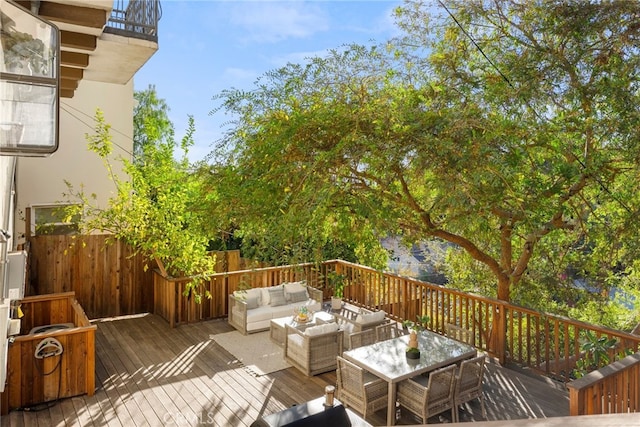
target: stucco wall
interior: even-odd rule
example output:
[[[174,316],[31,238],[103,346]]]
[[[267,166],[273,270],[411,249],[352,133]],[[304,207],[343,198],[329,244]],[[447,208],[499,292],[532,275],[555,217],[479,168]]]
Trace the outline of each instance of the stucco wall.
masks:
[[[85,134],[94,132],[94,118],[96,109],[102,109],[106,122],[111,125],[111,134],[113,141],[113,156],[130,159],[132,151],[133,119],[133,80],[125,85],[113,84],[82,80],[73,98],[60,98],[60,133],[59,150],[48,158],[19,158],[17,168],[17,209],[15,221],[16,244],[24,242],[25,222],[25,208],[35,205],[52,204],[64,201],[63,193],[68,192],[64,180],[69,181],[77,189],[82,183],[86,194],[96,193],[99,206],[105,206],[109,197],[115,194],[115,187],[98,155],[88,150]],[[116,166],[120,167],[120,162],[112,162]]]

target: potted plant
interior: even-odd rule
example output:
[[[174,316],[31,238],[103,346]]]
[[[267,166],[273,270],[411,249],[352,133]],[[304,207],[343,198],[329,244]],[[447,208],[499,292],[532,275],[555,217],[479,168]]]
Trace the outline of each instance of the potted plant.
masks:
[[[418,346],[418,342],[417,333],[422,330],[426,329],[427,325],[429,321],[429,316],[423,315],[425,316],[417,316],[416,321],[412,321],[408,320],[403,321],[403,327],[410,329],[409,341],[408,346],[406,350],[406,355],[407,359],[420,359],[420,351]]]
[[[332,291],[331,304],[332,310],[340,310],[342,307],[342,301],[344,294],[344,287],[346,283],[346,276],[334,271],[332,271],[326,274],[327,285]]]

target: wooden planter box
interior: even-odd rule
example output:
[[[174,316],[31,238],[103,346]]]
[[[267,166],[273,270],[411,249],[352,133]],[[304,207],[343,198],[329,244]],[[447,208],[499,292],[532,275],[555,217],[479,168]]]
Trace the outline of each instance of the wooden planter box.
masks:
[[[93,395],[95,391],[95,336],[96,326],[90,323],[84,311],[77,301],[73,292],[61,293],[27,297],[22,300],[21,308],[24,314],[21,324],[21,332],[9,346],[8,354],[7,381],[4,391],[1,396],[2,415],[16,408],[24,408],[63,398],[85,394]],[[61,355],[55,355],[39,359],[34,356],[37,347],[43,340],[52,337],[62,344],[63,351]],[[73,327],[48,332],[29,334],[31,328],[62,323],[71,323]]]

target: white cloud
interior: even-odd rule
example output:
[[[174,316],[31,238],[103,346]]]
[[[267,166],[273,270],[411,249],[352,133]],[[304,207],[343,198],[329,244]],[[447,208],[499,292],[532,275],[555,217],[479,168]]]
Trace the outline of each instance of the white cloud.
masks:
[[[279,55],[275,55],[269,58],[269,63],[273,64],[276,67],[283,67],[289,63],[302,64],[306,64],[310,62],[309,59],[315,57],[325,57],[328,53],[328,49],[324,50],[313,51],[299,52],[293,52],[285,54]]]
[[[245,32],[243,39],[248,42],[273,43],[290,38],[303,38],[308,37],[318,32],[326,31],[329,27],[328,16],[326,12],[316,4],[297,2],[242,2],[234,3],[234,7],[230,9],[230,25],[239,27]]]

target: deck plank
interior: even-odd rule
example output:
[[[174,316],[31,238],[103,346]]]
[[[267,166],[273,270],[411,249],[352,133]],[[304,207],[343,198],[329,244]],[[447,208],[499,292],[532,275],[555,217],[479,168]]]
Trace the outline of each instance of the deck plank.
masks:
[[[255,419],[321,396],[325,386],[336,382],[335,371],[308,378],[294,367],[262,376],[252,374],[226,350],[216,343],[212,336],[233,330],[224,319],[182,325],[173,329],[160,317],[148,314],[96,320],[96,392],[94,396],[81,396],[62,400],[48,410],[39,412],[13,411],[2,419],[2,426],[45,425],[118,426],[204,425],[248,427]],[[488,420],[507,420],[569,416],[568,394],[560,384],[488,362],[484,390]],[[478,401],[466,405],[460,412],[460,421],[483,421]],[[387,413],[383,410],[372,415],[368,421],[375,425],[384,425]],[[418,425],[420,421],[404,412],[399,424]],[[450,413],[432,418],[430,422],[451,422]]]

